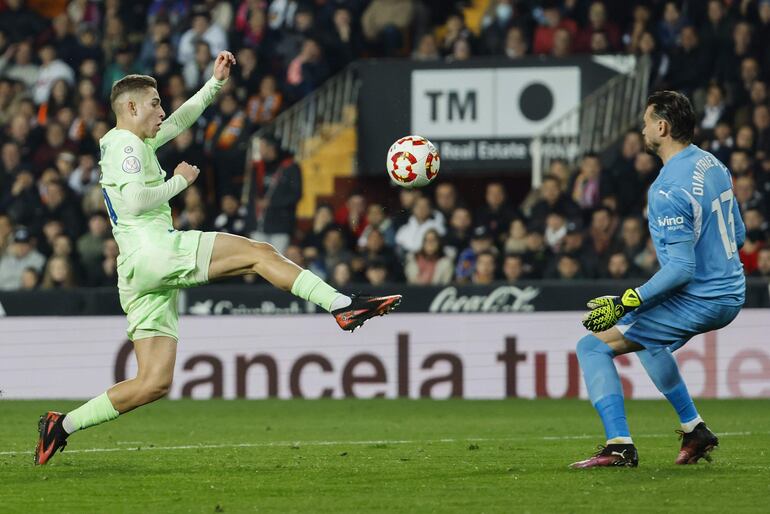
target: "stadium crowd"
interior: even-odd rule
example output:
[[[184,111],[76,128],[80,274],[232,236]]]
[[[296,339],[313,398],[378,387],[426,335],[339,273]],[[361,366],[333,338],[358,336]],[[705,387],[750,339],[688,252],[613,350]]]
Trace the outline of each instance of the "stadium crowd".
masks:
[[[584,155],[574,170],[563,161],[553,162],[544,182],[519,205],[512,204],[503,184],[489,180],[483,205],[468,205],[449,180],[423,191],[401,190],[398,210],[368,202],[365,191],[352,194],[343,205],[320,205],[308,230],[298,232],[293,212],[302,190],[296,184],[280,185],[299,171],[270,139],[256,191],[270,190],[274,195],[241,202],[246,148],[252,133],[355,59],[380,56],[455,62],[489,55],[516,60],[525,56],[621,53],[650,56],[654,64],[651,87],[681,90],[690,96],[698,115],[696,143],[714,153],[733,172],[736,197],[747,227],[746,243],[740,253],[747,274],[770,278],[770,99],[770,0],[730,0],[611,2],[578,0],[544,1],[491,0],[477,32],[468,27],[460,9],[469,2],[430,0],[257,0],[38,1],[0,0],[0,290],[115,285],[117,254],[99,184],[99,140],[115,123],[107,102],[112,82],[132,72],[154,75],[167,112],[171,112],[211,77],[212,57],[225,48],[235,52],[238,62],[234,76],[198,123],[157,153],[161,165],[170,174],[181,160],[199,164],[203,171],[197,183],[171,202],[177,229],[219,230],[250,236],[256,230],[287,234],[282,248],[288,257],[342,288],[359,281],[375,284],[391,281],[425,284],[516,282],[524,279],[643,278],[655,273],[657,263],[644,220],[647,189],[662,164],[644,150],[640,132],[627,132],[614,159],[604,163],[597,155]],[[273,212],[259,223],[257,211]]]

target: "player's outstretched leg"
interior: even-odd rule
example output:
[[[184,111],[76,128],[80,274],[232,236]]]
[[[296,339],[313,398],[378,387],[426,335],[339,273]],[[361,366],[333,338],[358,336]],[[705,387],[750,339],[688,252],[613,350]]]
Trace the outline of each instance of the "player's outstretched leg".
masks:
[[[589,458],[572,464],[571,468],[587,468],[613,466],[636,467],[638,463],[638,454],[631,437],[624,408],[624,402],[621,382],[613,361],[615,353],[611,347],[592,333],[582,338],[577,345],[577,355],[582,369],[590,400],[599,414],[604,427],[607,441],[605,446],[600,446],[599,451]]]
[[[134,346],[138,367],[137,377],[115,385],[104,393],[65,415],[58,412],[48,412],[42,415],[39,422],[39,438],[35,451],[34,464],[39,465],[46,464],[59,449],[63,450],[67,443],[67,438],[74,432],[115,419],[120,415],[165,396],[169,391],[173,375],[177,341],[171,337],[157,336],[134,341]]]
[[[219,233],[215,239],[208,274],[209,280],[225,277],[257,273],[275,286],[313,303],[334,315],[336,321],[343,330],[352,331],[374,316],[381,316],[392,311],[401,302],[401,295],[379,296],[353,296],[352,298],[340,293],[309,270],[304,270],[276,251],[272,245],[229,234]]]
[[[682,429],[678,431],[682,440],[680,451],[676,459],[676,464],[695,464],[702,458],[710,460],[709,454],[718,444],[718,438],[707,427],[698,413],[685,383],[682,378],[676,360],[667,347],[651,348],[638,352],[639,359],[658,390],[666,397],[678,414]]]

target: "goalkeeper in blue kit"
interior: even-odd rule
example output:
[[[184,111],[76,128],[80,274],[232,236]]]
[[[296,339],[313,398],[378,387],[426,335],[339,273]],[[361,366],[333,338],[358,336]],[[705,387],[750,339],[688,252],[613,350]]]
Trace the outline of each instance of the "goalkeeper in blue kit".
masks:
[[[661,91],[649,96],[644,116],[644,136],[646,148],[660,156],[664,165],[648,192],[647,208],[649,228],[661,268],[648,282],[619,296],[605,296],[588,301],[589,311],[583,319],[584,326],[592,332],[577,343],[577,353],[590,399],[603,423],[607,441],[593,457],[572,464],[572,468],[588,468],[600,466],[638,466],[638,456],[626,420],[621,382],[613,362],[615,356],[636,352],[648,375],[677,412],[681,425],[682,444],[675,462],[679,464],[695,464],[718,445],[718,438],[709,430],[697,411],[672,354],[695,335],[722,328],[734,320],[745,300],[745,279],[738,251],[744,243],[745,229],[733,192],[730,172],[717,158],[692,144],[696,117],[688,98],[676,92]]]

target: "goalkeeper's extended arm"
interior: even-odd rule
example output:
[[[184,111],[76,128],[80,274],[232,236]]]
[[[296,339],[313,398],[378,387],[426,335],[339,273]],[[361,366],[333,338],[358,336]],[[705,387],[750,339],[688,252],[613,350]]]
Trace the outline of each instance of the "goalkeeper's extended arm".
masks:
[[[694,245],[693,241],[683,241],[665,245],[669,260],[653,277],[640,287],[634,289],[628,288],[622,296],[604,296],[590,300],[587,305],[590,310],[584,317],[583,324],[589,330],[597,332],[609,329],[616,324],[618,320],[641,305],[643,301],[647,302],[660,297],[685,285],[691,280],[695,270],[695,264]]]
[[[132,182],[125,185],[121,188],[122,197],[128,210],[131,215],[138,215],[156,208],[161,205],[167,202],[173,197],[187,188],[188,183],[184,176],[177,174],[161,185],[156,187],[149,187],[137,182]]]

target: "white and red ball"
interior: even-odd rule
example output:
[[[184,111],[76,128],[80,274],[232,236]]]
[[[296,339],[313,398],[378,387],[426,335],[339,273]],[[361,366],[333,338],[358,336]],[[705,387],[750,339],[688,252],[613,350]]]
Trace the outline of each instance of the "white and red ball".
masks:
[[[440,160],[438,152],[432,143],[424,137],[416,135],[410,135],[398,139],[389,149],[386,163],[388,174],[392,182],[402,187],[409,188],[416,188],[423,187],[431,183],[438,174],[440,166]]]

